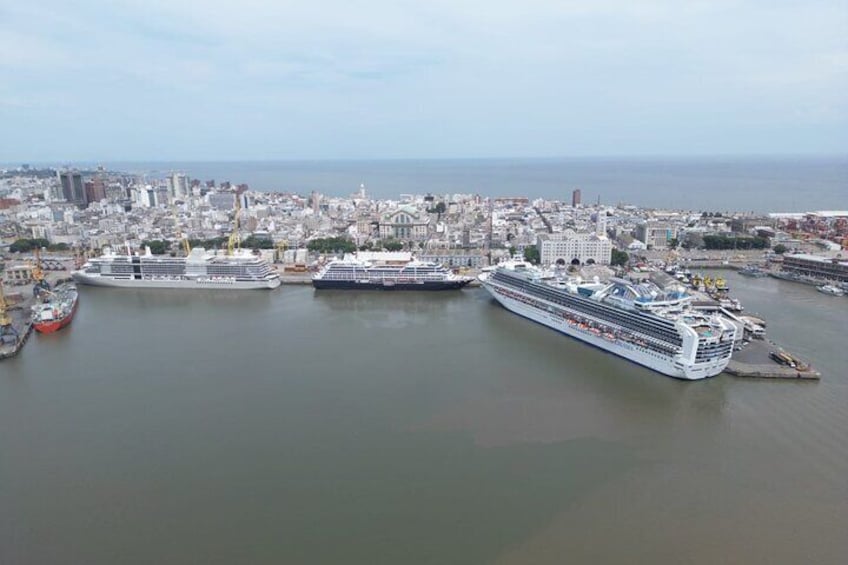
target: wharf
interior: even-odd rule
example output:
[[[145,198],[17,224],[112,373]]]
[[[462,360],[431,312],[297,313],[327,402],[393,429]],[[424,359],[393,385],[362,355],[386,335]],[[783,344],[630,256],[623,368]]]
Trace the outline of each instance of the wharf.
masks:
[[[9,314],[12,319],[12,324],[20,337],[16,343],[9,345],[0,345],[0,360],[6,359],[16,356],[24,346],[29,338],[33,330],[33,326],[29,314],[29,306],[25,309],[15,308],[10,310]]]
[[[279,273],[281,284],[288,285],[312,285],[312,273]]]
[[[779,364],[770,358],[769,353],[773,351],[786,351],[782,347],[768,340],[753,340],[742,350],[734,352],[725,372],[738,377],[781,379],[817,380],[821,378],[820,373],[812,368],[806,361],[800,360],[793,353],[792,357],[800,361],[798,367],[794,368]]]

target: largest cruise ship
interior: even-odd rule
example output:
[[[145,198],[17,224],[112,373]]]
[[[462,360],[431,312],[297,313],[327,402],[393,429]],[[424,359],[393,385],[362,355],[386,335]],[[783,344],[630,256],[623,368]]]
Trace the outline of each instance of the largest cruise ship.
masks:
[[[734,324],[716,315],[710,315],[691,308],[692,297],[681,291],[664,292],[649,283],[637,284],[621,279],[612,279],[609,283],[581,284],[575,280],[556,276],[522,262],[510,262],[480,276],[483,286],[498,302],[511,311],[590,344],[666,375],[678,378],[692,380],[714,376],[722,372],[730,360],[736,331]]]
[[[193,248],[188,256],[178,257],[153,255],[148,248],[144,254],[118,254],[108,250],[101,256],[90,260],[71,274],[74,280],[83,284],[114,287],[223,289],[273,289],[279,287],[281,283],[279,276],[266,261],[247,250],[239,250],[227,255],[214,253],[201,248]]]

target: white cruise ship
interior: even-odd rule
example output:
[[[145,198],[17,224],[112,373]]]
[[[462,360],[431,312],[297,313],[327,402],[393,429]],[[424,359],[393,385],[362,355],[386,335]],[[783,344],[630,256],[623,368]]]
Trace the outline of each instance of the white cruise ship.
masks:
[[[585,284],[546,273],[523,262],[510,262],[480,276],[484,287],[501,304],[509,310],[575,338],[669,376],[691,380],[700,379],[716,375],[723,371],[730,359],[736,330],[733,324],[717,315],[709,315],[691,308],[692,298],[684,292],[664,292],[651,283],[637,284],[621,279],[613,279],[608,283]]]
[[[242,289],[274,289],[281,285],[279,276],[266,261],[246,250],[239,250],[230,255],[212,253],[202,248],[193,248],[188,256],[178,257],[151,254],[148,248],[144,254],[117,254],[108,249],[101,257],[89,259],[80,269],[73,272],[72,277],[78,283],[97,286],[145,288]]]
[[[462,288],[473,280],[468,277],[457,276],[443,266],[435,263],[418,261],[409,252],[360,252],[356,254],[348,254],[342,259],[332,260],[318,273],[313,278],[313,286],[317,289],[355,289],[366,290],[371,289],[400,290],[449,290]]]

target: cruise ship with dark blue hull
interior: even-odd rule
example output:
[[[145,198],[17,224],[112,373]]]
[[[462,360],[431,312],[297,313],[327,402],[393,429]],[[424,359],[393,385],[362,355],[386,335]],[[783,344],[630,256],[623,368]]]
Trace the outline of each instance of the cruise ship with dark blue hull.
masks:
[[[405,283],[399,283],[392,281],[365,281],[361,282],[353,281],[327,280],[321,280],[313,279],[313,286],[317,289],[335,289],[358,290],[397,290],[430,291],[456,290],[462,288],[471,282],[470,280],[444,281],[445,282],[428,281]]]
[[[315,289],[431,291],[454,290],[461,289],[473,280],[469,277],[457,276],[441,265],[429,262],[423,262],[413,259],[410,253],[400,252],[362,252],[331,261],[311,280]]]

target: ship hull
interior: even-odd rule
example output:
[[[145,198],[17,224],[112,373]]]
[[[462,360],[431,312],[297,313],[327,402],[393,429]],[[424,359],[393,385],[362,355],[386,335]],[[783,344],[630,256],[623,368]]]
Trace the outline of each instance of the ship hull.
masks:
[[[164,279],[160,280],[140,279],[121,279],[90,275],[80,271],[72,272],[73,279],[78,283],[92,286],[123,288],[187,289],[244,290],[270,290],[279,287],[281,283],[279,278],[266,280],[248,281],[201,279]]]
[[[52,333],[60,330],[69,325],[72,321],[77,310],[79,300],[77,295],[74,301],[70,311],[67,315],[61,318],[53,320],[33,323],[33,328],[38,332],[44,334]]]
[[[643,351],[631,345],[615,342],[572,325],[555,311],[540,310],[499,292],[497,287],[485,281],[483,286],[503,307],[512,312],[583,342],[670,377],[686,380],[698,380],[722,373],[730,358],[695,366],[686,365],[672,357],[662,356]]]
[[[438,281],[424,281],[416,283],[395,283],[365,282],[334,280],[313,279],[313,286],[317,289],[373,290],[397,290],[432,291],[455,290],[460,289],[469,284],[470,280]]]

